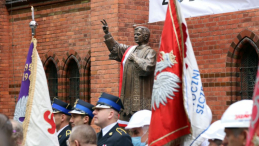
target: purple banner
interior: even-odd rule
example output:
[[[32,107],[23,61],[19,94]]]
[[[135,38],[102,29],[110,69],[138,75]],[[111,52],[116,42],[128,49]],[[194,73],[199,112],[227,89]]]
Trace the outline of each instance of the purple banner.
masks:
[[[18,121],[23,122],[25,117],[26,107],[29,91],[30,82],[29,78],[31,74],[32,66],[32,54],[34,46],[33,42],[32,44],[31,42],[27,57],[22,78],[22,81],[19,95],[15,110],[14,117],[14,119]]]

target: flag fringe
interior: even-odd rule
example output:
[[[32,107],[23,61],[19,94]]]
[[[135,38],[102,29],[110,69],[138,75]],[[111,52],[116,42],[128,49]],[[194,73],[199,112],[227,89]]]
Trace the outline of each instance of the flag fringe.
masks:
[[[37,42],[36,38],[32,38],[31,42],[33,42],[34,46],[32,54],[32,61],[31,66],[32,64],[31,73],[31,74],[29,78],[30,81],[29,92],[28,100],[26,106],[27,107],[26,110],[25,119],[23,123],[23,131],[24,139],[22,145],[24,146],[25,144],[27,133],[29,125],[29,124],[31,113],[32,106],[33,102],[33,98],[35,91],[36,76],[37,66],[37,52],[36,48],[37,46]]]

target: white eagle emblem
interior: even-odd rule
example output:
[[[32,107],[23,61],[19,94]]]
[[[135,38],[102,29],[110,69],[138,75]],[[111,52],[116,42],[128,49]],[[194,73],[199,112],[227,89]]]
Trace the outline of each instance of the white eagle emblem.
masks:
[[[156,72],[160,72],[164,69],[168,67],[172,67],[173,65],[177,63],[178,62],[174,59],[177,57],[173,54],[173,51],[169,52],[171,53],[166,53],[163,51],[161,51],[160,54],[161,58],[160,62],[157,62],[155,71],[155,75],[158,73]]]
[[[170,72],[162,72],[161,71],[168,67],[172,67],[176,62],[175,57],[172,50],[170,53],[165,53],[162,51],[160,52],[161,56],[161,61],[156,63],[155,76],[157,72],[161,72],[156,76],[156,78],[154,81],[153,89],[152,94],[152,107],[155,111],[156,108],[159,108],[160,103],[161,104],[165,105],[167,102],[167,98],[172,99],[174,99],[170,96],[175,96],[174,92],[178,92],[178,89],[181,87],[177,84],[180,83],[181,83],[181,81],[179,77],[175,74]]]
[[[19,99],[16,105],[14,116],[14,120],[21,122],[24,122],[19,119],[21,117],[25,117],[26,109],[27,102],[28,98],[28,96],[22,96],[24,97],[20,98],[20,101]]]

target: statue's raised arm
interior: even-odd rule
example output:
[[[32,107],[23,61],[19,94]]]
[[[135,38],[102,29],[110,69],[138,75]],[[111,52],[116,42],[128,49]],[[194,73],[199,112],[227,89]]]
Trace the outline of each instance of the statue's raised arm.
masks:
[[[114,39],[110,33],[109,32],[108,25],[105,19],[104,18],[101,22],[103,25],[103,27],[102,27],[105,34],[104,36],[105,40],[106,41],[104,41],[107,47],[111,53],[109,55],[109,59],[111,60],[115,60],[121,62],[123,55],[129,46],[121,44],[120,44],[116,41]]]
[[[104,41],[110,52],[109,59],[118,61],[122,63],[122,68],[121,68],[123,76],[120,85],[122,85],[120,89],[119,89],[121,94],[119,95],[123,102],[125,108],[123,112],[120,116],[122,120],[128,120],[133,113],[140,110],[145,109],[151,109],[151,97],[154,78],[154,73],[156,61],[156,53],[148,44],[150,33],[149,29],[145,27],[141,26],[134,28],[134,39],[137,45],[132,46],[128,46],[123,44],[119,44],[112,36],[109,31],[107,22],[104,20],[102,20],[104,34],[105,41]]]
[[[104,18],[101,22],[103,25],[103,30],[105,34],[108,34],[109,33],[108,29],[108,25],[105,19]]]

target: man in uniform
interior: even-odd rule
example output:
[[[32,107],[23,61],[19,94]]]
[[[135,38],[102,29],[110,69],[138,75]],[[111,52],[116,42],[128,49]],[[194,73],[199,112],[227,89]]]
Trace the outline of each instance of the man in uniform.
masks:
[[[69,104],[62,101],[56,98],[55,97],[52,106],[55,120],[56,128],[57,133],[60,146],[68,146],[66,145],[66,141],[69,137],[71,132],[71,127],[69,126],[69,122],[71,114],[69,113],[68,113],[72,108]]]
[[[81,125],[85,124],[90,125],[93,117],[94,116],[92,112],[93,112],[93,107],[95,107],[91,104],[82,100],[78,99],[77,99],[74,105],[74,106],[73,110],[68,113],[71,113],[71,118],[70,120],[72,128],[75,126],[80,125]]]
[[[101,128],[101,131],[97,134],[98,142],[98,146],[108,145],[117,146],[131,146],[133,145],[131,139],[131,138],[126,132],[126,131],[119,127],[117,122],[120,110],[124,108],[120,98],[117,97],[106,93],[102,93],[98,101],[96,106],[94,108],[94,113],[93,111],[94,117],[94,123]]]

